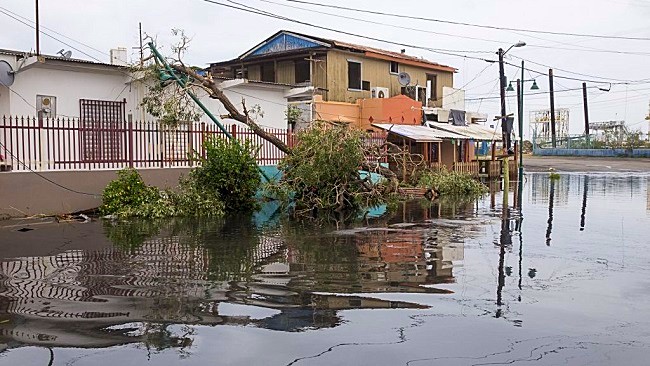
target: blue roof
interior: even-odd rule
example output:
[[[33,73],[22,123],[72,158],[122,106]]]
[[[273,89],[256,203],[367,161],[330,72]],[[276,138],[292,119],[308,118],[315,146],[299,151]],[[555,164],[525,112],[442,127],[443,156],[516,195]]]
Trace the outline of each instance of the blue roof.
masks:
[[[241,58],[245,58],[253,56],[259,56],[276,53],[279,53],[296,50],[324,47],[331,47],[328,44],[312,39],[284,31],[277,34],[273,37],[265,41],[242,56]]]

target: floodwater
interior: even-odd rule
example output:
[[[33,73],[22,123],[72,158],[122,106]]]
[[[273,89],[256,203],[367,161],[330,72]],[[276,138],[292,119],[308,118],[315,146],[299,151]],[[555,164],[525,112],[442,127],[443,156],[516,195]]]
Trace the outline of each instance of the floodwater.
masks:
[[[434,365],[649,365],[650,349],[650,176],[641,175],[563,175],[559,181],[549,181],[547,174],[527,174],[521,199],[511,191],[506,208],[500,191],[476,202],[458,203],[405,202],[387,216],[344,227],[289,223],[267,215],[218,221],[132,222],[124,225],[107,222],[49,224],[4,228],[0,235],[0,365]]]

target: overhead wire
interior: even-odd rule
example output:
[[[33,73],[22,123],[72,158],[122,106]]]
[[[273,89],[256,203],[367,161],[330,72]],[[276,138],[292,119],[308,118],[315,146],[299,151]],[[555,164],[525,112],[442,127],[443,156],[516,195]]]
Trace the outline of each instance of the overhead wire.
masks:
[[[10,155],[12,158],[14,160],[31,172],[48,182],[58,187],[76,194],[85,195],[96,197],[101,197],[101,194],[90,193],[76,190],[68,187],[56,182],[37,171],[33,170],[32,168],[17,157],[0,141],[0,148]]]
[[[278,2],[269,0],[257,0],[265,3],[274,4],[280,6],[314,13],[319,14],[332,16],[344,19],[353,20],[361,22],[389,27],[398,29],[402,29],[424,33],[432,34],[465,39],[476,40],[501,44],[502,41],[488,39],[461,35],[434,31],[423,29],[401,26],[398,25],[358,18],[346,16],[341,14],[330,13],[286,4],[282,4]],[[456,51],[460,52],[489,53],[494,53],[494,51]]]
[[[314,6],[331,8],[369,14],[379,15],[404,19],[417,20],[448,24],[487,29],[532,33],[556,35],[567,36],[591,38],[626,40],[643,41],[650,41],[649,37],[638,37],[616,36],[595,34],[581,33],[550,31],[497,26],[465,22],[447,20],[435,18],[431,18],[384,12],[334,5],[330,4],[318,3],[302,0],[283,0],[288,2],[304,4]]]
[[[39,27],[49,31],[71,41],[79,44],[89,49],[101,54],[109,56],[110,55],[106,52],[93,47],[85,43],[67,36],[53,29],[40,24]],[[4,7],[0,6],[0,10],[4,10],[4,11],[24,20],[29,22],[34,23],[34,21],[8,9]]]
[[[365,39],[378,42],[410,48],[419,49],[439,54],[462,58],[466,58],[489,62],[494,62],[496,61],[480,57],[460,54],[458,50],[450,50],[428,47],[406,43],[388,40],[356,33],[319,25],[283,16],[243,4],[230,0],[224,0],[231,4],[228,4],[213,0],[201,0],[201,1],[215,5],[238,10],[263,16],[286,21],[314,28]]]

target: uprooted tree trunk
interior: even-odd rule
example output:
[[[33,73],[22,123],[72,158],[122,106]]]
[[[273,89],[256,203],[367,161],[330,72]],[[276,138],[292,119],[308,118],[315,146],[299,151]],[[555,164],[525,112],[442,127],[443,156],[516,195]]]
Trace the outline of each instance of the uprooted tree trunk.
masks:
[[[228,112],[228,117],[245,124],[252,129],[254,133],[268,141],[286,154],[291,154],[292,150],[289,146],[274,135],[267,132],[251,119],[246,108],[245,104],[243,104],[244,113],[240,112],[225,94],[217,86],[213,79],[199,75],[194,69],[183,65],[176,64],[172,64],[171,67],[178,72],[186,74],[198,82],[201,87],[209,94],[210,98],[219,100]]]
[[[196,81],[209,94],[210,98],[219,100],[227,111],[229,117],[245,124],[251,128],[255,134],[268,141],[286,154],[292,154],[292,150],[289,146],[274,135],[267,132],[262,128],[253,120],[249,117],[245,104],[243,104],[244,113],[240,112],[236,107],[217,85],[217,83],[210,77],[204,77],[200,75],[193,69],[181,64],[172,64],[171,67],[178,72],[186,74]],[[372,164],[368,162],[363,162],[360,167],[363,170],[374,173],[381,174],[393,183],[391,186],[398,187],[397,178],[394,172],[387,168],[378,164]]]

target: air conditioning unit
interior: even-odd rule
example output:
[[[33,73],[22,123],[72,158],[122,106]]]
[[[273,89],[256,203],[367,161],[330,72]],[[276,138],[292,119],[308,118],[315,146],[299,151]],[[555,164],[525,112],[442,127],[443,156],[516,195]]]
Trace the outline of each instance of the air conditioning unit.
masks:
[[[371,98],[388,98],[390,97],[389,93],[389,89],[384,87],[375,87],[371,89]]]

